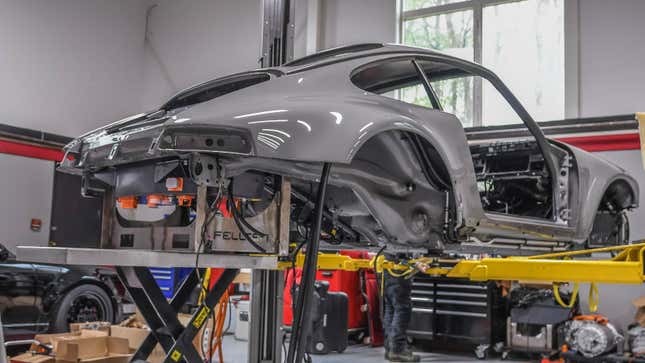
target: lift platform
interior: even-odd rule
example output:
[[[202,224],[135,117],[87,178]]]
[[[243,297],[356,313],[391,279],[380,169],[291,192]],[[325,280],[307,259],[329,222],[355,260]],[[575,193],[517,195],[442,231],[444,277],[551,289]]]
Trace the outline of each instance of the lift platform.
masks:
[[[54,248],[19,246],[18,259],[24,261],[60,264],[91,265],[116,265],[119,276],[153,331],[135,354],[135,359],[145,360],[156,344],[160,343],[168,355],[164,363],[174,363],[184,360],[189,363],[201,361],[191,342],[219,300],[222,294],[241,268],[269,270],[284,270],[294,267],[305,267],[305,254],[299,253],[290,261],[276,255],[200,255],[200,268],[190,274],[171,301],[166,301],[147,268],[138,266],[155,266],[194,267],[196,254],[153,251],[102,250],[75,248]],[[376,269],[379,273],[385,270],[404,275],[420,273],[419,263],[424,265],[423,272],[430,275],[469,279],[475,281],[500,280],[512,280],[568,283],[639,284],[645,282],[645,242],[630,245],[548,254],[525,257],[486,258],[475,260],[461,260],[425,257],[408,261],[404,264],[388,261],[382,256],[360,259],[334,253],[319,253],[317,264],[317,269],[357,271],[361,269]],[[177,311],[186,301],[190,292],[199,284],[199,274],[206,267],[227,268],[225,273],[206,297],[186,328],[182,327],[177,319]],[[260,322],[265,320],[265,311],[254,311]],[[593,257],[600,253],[615,256],[607,258]]]
[[[507,280],[565,282],[589,282],[609,284],[639,284],[645,282],[645,243],[520,257],[486,258],[474,260],[463,260],[427,257],[411,260],[405,265],[385,260],[384,256],[368,259],[358,259],[335,253],[319,253],[317,269],[356,271],[363,269],[375,269],[380,272],[386,269],[402,272],[413,269],[415,263],[422,263],[428,266],[424,273],[436,276],[470,279],[474,281]],[[18,246],[18,259],[22,261],[72,265],[117,265],[123,267],[149,266],[195,267],[196,253],[131,250],[100,250],[96,249]],[[201,254],[199,267],[236,268],[244,268],[270,270],[286,270],[293,266],[300,267],[304,266],[305,254],[299,253],[293,262],[274,255],[255,254],[243,255]],[[613,253],[614,257],[604,258],[597,258],[598,253],[608,254]]]
[[[614,284],[639,284],[645,281],[644,261],[645,243],[627,245],[520,257],[488,258],[473,260],[462,260],[425,257],[411,260],[405,265],[385,260],[383,256],[369,259],[355,259],[341,254],[320,254],[318,260],[318,268],[329,270],[335,269],[353,271],[376,268],[377,272],[381,272],[385,269],[396,271],[400,274],[421,272],[415,269],[415,265],[421,263],[427,266],[423,273],[435,276],[443,276],[451,278],[462,278],[474,281],[505,280],[564,282],[580,282]],[[304,263],[304,254],[296,256],[295,265],[301,267]],[[592,255],[600,253],[609,254],[614,253],[614,257],[601,259]],[[278,262],[278,268],[283,269],[291,267],[292,262]]]

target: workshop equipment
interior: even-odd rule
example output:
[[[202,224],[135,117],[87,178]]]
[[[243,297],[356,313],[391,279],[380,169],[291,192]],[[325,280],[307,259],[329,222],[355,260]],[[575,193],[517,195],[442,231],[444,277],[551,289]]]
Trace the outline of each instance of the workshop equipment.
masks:
[[[645,356],[645,328],[639,325],[636,325],[631,327],[628,331],[628,346],[631,353],[635,356]]]
[[[306,346],[305,350],[307,353],[324,354],[334,351],[341,353],[347,348],[348,342],[348,298],[346,294],[342,292],[329,292],[329,282],[325,281],[316,281],[313,306],[312,312],[313,316],[311,333],[306,339]]]
[[[562,252],[530,256],[512,257],[494,257],[470,260],[427,257],[409,260],[406,265],[388,261],[382,256],[375,262],[378,273],[388,268],[399,271],[416,270],[415,265],[420,262],[430,266],[424,273],[431,276],[443,276],[453,278],[465,278],[474,281],[528,281],[577,282],[623,284],[642,284],[645,279],[645,243],[641,242],[628,245]],[[373,268],[375,263],[373,258],[356,259],[338,254],[320,254],[318,261],[318,269],[339,269],[350,271]],[[574,259],[579,256],[588,256],[595,253],[606,253],[609,252],[616,253],[611,259]],[[290,260],[277,263],[277,269],[287,269],[292,267]],[[298,254],[295,259],[296,268],[303,265],[304,254]],[[23,247],[33,253],[39,247]]]
[[[565,339],[570,350],[577,352],[583,356],[589,358],[595,358],[611,352],[617,348],[622,349],[623,337],[611,323],[605,317],[598,315],[588,315],[584,316],[577,316],[572,320],[567,322],[565,326]]]
[[[437,267],[431,263],[437,258],[426,258],[419,261],[412,260],[407,266],[386,261],[381,255],[377,261],[373,258],[356,259],[336,254],[316,254],[315,265],[320,269],[340,269],[350,271],[375,268],[378,272],[388,268],[403,271],[413,269],[416,262],[430,263],[430,268],[425,271],[427,275],[465,278],[475,281],[498,280],[509,280],[571,282],[620,283],[642,284],[645,279],[643,266],[645,242],[630,245],[575,251],[527,257],[487,258],[476,260],[447,260],[445,265]],[[167,303],[147,268],[138,268],[133,266],[160,266],[187,267],[195,266],[195,254],[183,252],[103,249],[97,254],[96,249],[17,246],[18,259],[23,261],[78,265],[118,265],[119,276],[129,287],[134,300],[151,327],[155,330],[164,328],[176,313],[177,309],[185,303],[188,294],[199,282],[194,271],[177,291],[171,302]],[[298,254],[292,262],[273,254],[227,255],[217,254],[202,254],[200,258],[200,265],[227,268],[222,277],[229,281],[219,281],[193,318],[199,328],[204,324],[200,318],[208,308],[212,310],[240,267],[270,270],[283,270],[291,268],[293,264],[302,268],[305,259],[303,254]],[[145,352],[150,352],[159,339],[164,341],[161,347],[172,355],[177,347],[182,358],[186,352],[183,347],[190,343],[197,332],[196,328],[187,328],[182,334],[174,333],[170,336],[151,334],[135,355],[145,360]],[[586,256],[599,252],[614,252],[615,256],[609,259],[577,260],[577,256]],[[267,354],[279,352],[280,344],[268,348]],[[189,363],[200,362],[200,357],[186,357]],[[142,278],[136,275],[148,274],[150,279]],[[162,296],[158,299],[147,296],[156,294]],[[166,363],[173,363],[169,356]],[[137,282],[134,288],[130,282]],[[266,337],[273,339],[275,334]],[[261,309],[258,314],[265,314]],[[256,320],[264,317],[256,316]]]
[[[380,295],[379,280],[374,270],[364,270],[365,282],[365,293],[367,301],[368,327],[369,340],[371,347],[378,347],[383,346],[385,341],[380,311],[381,300]]]
[[[477,358],[483,359],[488,355],[488,351],[497,344],[503,344],[505,332],[506,302],[501,294],[501,290],[495,282],[474,282],[462,279],[454,279],[417,274],[413,279],[412,288],[412,317],[407,334],[417,339],[439,341],[444,344],[449,344],[474,347]]]
[[[158,285],[162,291],[163,294],[167,299],[172,298],[176,289],[191,271],[191,269],[185,268],[159,267],[151,267],[149,269]]]
[[[341,292],[345,293],[348,299],[348,324],[347,329],[352,333],[365,330],[367,323],[367,315],[363,308],[365,303],[365,299],[361,291],[361,271],[325,270],[318,270],[316,274],[316,281],[327,281],[329,284],[328,292]],[[294,283],[299,283],[302,270],[300,269],[286,271],[286,281],[284,290],[283,319],[283,325],[290,326],[292,322],[292,287]]]
[[[234,335],[236,340],[248,341],[249,337],[250,310],[250,302],[247,300],[241,300],[237,302],[236,326]]]
[[[554,299],[552,289],[542,289],[521,287],[511,290],[511,307],[508,319],[505,351],[504,356],[510,351],[530,353],[549,353],[553,351],[557,351],[564,342],[564,338],[560,332],[563,324],[578,312],[578,304],[576,303],[571,307],[562,307]],[[564,299],[569,302],[571,298],[570,294],[562,294]]]

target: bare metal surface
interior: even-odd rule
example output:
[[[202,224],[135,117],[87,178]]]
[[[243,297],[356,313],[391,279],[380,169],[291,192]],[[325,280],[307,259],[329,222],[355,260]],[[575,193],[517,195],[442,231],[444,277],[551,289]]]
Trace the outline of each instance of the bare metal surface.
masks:
[[[195,267],[196,254],[191,252],[173,252],[141,250],[70,248],[21,246],[17,246],[17,257],[19,261],[69,265],[94,265],[135,266]],[[200,254],[199,261],[199,267],[270,269],[277,269],[277,258],[270,256],[257,256],[222,254]]]

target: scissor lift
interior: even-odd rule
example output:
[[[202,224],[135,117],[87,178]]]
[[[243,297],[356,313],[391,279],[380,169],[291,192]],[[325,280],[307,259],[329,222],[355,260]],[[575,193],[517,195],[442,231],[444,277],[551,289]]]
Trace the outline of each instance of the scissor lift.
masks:
[[[225,272],[208,294],[185,329],[177,319],[177,311],[187,300],[190,292],[200,283],[196,269],[186,279],[170,302],[166,301],[146,266],[158,265],[184,267],[194,266],[194,254],[165,252],[66,248],[32,247],[23,246],[18,248],[18,259],[27,261],[63,264],[98,265],[118,264],[117,272],[151,329],[151,333],[136,353],[133,360],[145,360],[158,342],[167,353],[166,363],[180,362],[197,363],[202,361],[191,341],[205,322],[226,288],[233,280],[242,267],[278,271],[291,268],[293,263],[273,255],[251,255],[243,256],[203,255],[200,266],[226,268]],[[318,255],[317,268],[356,271],[363,269],[389,270],[399,274],[419,273],[416,264],[422,263],[428,266],[424,273],[437,276],[469,279],[475,281],[499,280],[548,281],[555,284],[574,283],[641,284],[645,279],[645,243],[631,245],[522,257],[488,258],[477,260],[458,260],[427,258],[412,260],[404,265],[385,260],[382,256],[365,259],[357,259],[338,254],[322,253]],[[258,352],[249,352],[260,362],[270,354],[274,362],[279,362],[280,348],[277,344],[261,345],[262,337],[252,337],[249,345],[252,350],[258,343],[266,349],[274,350],[263,355]],[[254,316],[251,322],[266,322],[266,311],[257,310],[250,313]],[[594,259],[589,255],[614,252],[614,257],[603,259]],[[295,266],[305,267],[305,256],[300,253],[295,258]],[[270,341],[281,341],[274,336]]]

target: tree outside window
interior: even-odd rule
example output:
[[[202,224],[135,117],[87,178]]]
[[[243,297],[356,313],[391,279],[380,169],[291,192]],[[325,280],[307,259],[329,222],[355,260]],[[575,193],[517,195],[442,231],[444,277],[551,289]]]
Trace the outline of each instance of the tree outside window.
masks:
[[[564,117],[564,0],[402,0],[401,28],[401,40],[404,44],[437,50],[451,55],[482,64],[496,72],[515,94],[536,120],[560,119]],[[512,118],[498,102],[493,88],[465,76],[459,79],[433,82],[433,86],[445,110],[456,115],[465,126],[474,126],[508,124]]]

